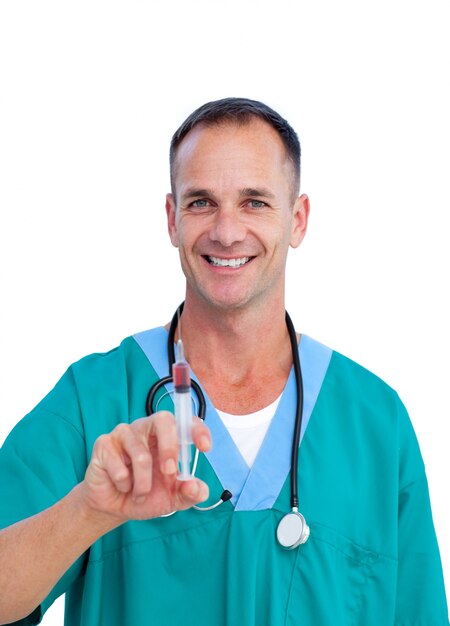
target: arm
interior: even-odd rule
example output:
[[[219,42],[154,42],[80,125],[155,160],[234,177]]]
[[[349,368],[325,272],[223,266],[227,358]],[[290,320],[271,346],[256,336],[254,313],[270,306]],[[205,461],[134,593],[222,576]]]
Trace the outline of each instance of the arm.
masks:
[[[207,498],[207,486],[199,480],[177,481],[177,444],[175,423],[172,414],[161,412],[150,417],[137,420],[130,425],[122,424],[96,441],[85,479],[56,504],[36,515],[6,528],[0,532],[0,625],[14,622],[32,613],[74,561],[104,534],[130,519],[147,519],[187,508]],[[200,450],[207,451],[210,446],[209,430],[200,421],[193,429],[194,442]]]
[[[432,517],[426,478],[424,474],[421,478],[406,486],[400,491],[399,502],[398,541],[398,568],[396,618],[396,624],[417,624],[417,626],[443,626],[448,624],[448,617],[442,568]]]
[[[400,456],[398,514],[398,568],[397,583],[396,624],[422,626],[443,626],[448,624],[448,616],[442,568],[437,540],[434,528],[427,481],[424,466],[419,447],[413,428],[405,409],[400,402],[399,407],[399,450]]]

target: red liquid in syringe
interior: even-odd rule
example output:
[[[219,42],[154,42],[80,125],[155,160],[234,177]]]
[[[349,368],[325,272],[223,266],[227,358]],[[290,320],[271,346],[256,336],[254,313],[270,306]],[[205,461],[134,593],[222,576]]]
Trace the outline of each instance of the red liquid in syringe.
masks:
[[[185,361],[181,361],[173,364],[172,369],[173,380],[175,389],[178,393],[188,392],[190,388],[190,371],[188,363]]]

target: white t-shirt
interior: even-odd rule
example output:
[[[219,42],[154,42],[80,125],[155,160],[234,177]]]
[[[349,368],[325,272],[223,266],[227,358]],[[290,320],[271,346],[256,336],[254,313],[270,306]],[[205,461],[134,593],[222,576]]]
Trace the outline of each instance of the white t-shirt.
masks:
[[[276,411],[281,398],[281,394],[275,401],[268,406],[256,412],[245,415],[234,415],[217,410],[219,415],[248,466],[252,466]]]

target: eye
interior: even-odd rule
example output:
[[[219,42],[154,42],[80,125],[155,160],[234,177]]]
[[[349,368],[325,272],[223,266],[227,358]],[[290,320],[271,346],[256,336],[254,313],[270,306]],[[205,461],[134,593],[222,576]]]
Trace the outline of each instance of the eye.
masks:
[[[209,206],[209,204],[208,200],[204,199],[201,199],[194,201],[189,205],[195,208],[205,208]]]
[[[266,206],[266,203],[262,201],[254,200],[250,200],[249,203],[250,207],[254,209],[258,209],[262,208]]]

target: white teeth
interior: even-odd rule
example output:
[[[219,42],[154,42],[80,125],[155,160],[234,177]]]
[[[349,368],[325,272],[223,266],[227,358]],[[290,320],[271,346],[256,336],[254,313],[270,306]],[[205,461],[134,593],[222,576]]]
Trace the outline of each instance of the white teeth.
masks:
[[[216,266],[227,267],[239,267],[247,263],[250,259],[250,257],[235,258],[229,259],[223,259],[211,256],[208,256],[208,259],[212,265]]]

